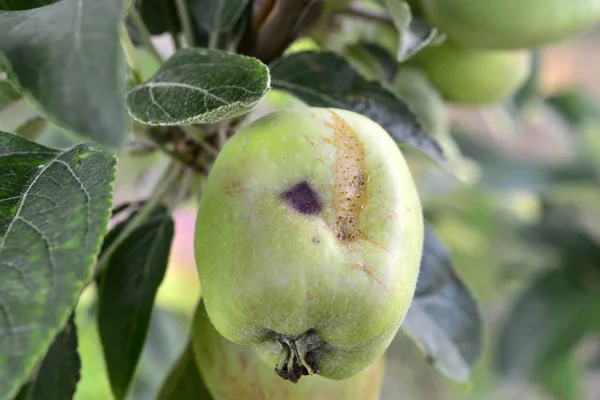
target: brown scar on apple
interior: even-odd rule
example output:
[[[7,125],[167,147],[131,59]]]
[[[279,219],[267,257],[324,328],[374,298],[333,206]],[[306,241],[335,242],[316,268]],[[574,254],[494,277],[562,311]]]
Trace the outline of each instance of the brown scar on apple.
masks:
[[[230,182],[225,186],[225,194],[229,196],[233,194],[238,195],[242,194],[244,190],[240,181],[238,180],[234,180]]]
[[[372,270],[372,269],[365,265],[359,264],[360,263],[356,263],[353,265],[353,269],[361,271],[367,275],[369,277],[375,280],[379,285],[383,287],[384,290],[388,290],[387,289],[385,285],[381,280]]]
[[[304,137],[310,145],[312,147],[313,147],[317,144],[309,138],[306,134],[303,134]]]
[[[332,110],[328,110],[332,116],[333,122],[324,123],[333,130],[333,138],[322,138],[325,142],[334,146],[336,150],[332,167],[333,182],[331,186],[332,198],[332,204],[335,215],[335,223],[332,227],[335,235],[341,242],[351,242],[359,240],[363,240],[385,250],[385,247],[368,236],[364,231],[359,228],[360,217],[369,198],[369,184],[370,178],[366,166],[366,149],[355,131],[345,120]]]

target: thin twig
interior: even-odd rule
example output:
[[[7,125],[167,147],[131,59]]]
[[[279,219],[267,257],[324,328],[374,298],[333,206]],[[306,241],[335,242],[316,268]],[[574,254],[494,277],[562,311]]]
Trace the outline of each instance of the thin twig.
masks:
[[[161,56],[158,52],[151,39],[151,35],[142,18],[137,9],[133,6],[131,13],[131,18],[134,25],[138,32],[143,43],[154,57],[161,63],[163,62],[163,58]]]
[[[218,46],[219,35],[219,31],[217,30],[215,30],[211,32],[209,36],[208,48],[211,49],[216,49]]]
[[[218,130],[218,145],[219,149],[222,149],[227,141],[227,132],[229,128],[229,124],[228,121],[221,121],[223,122],[219,123]]]
[[[346,15],[352,16],[363,19],[381,23],[393,25],[392,19],[386,14],[381,13],[350,6],[347,7],[335,13],[337,14]]]
[[[142,80],[141,70],[136,52],[135,47],[132,42],[127,30],[124,24],[120,24],[119,29],[119,33],[120,39],[126,58],[128,64],[132,70],[137,84],[142,83],[143,79]]]
[[[178,33],[176,32],[170,32],[172,40],[175,50],[179,50],[182,47],[180,38]]]
[[[203,132],[199,130],[196,126],[190,125],[179,127],[188,135],[197,141],[202,148],[204,150],[210,155],[216,157],[218,154],[218,150],[206,142]]]
[[[188,47],[194,47],[195,43],[194,37],[194,33],[191,22],[190,16],[186,4],[186,0],[176,0],[176,5],[179,18],[180,19]]]
[[[105,268],[116,250],[133,232],[143,224],[166,195],[172,188],[173,184],[181,172],[181,163],[172,159],[165,172],[159,181],[152,194],[144,204],[136,215],[124,228],[121,232],[110,244],[100,257],[97,263],[95,275],[97,276]]]
[[[183,176],[177,192],[168,208],[168,213],[171,213],[175,208],[185,197],[191,185],[192,179],[193,181],[194,173],[190,168],[182,170]]]

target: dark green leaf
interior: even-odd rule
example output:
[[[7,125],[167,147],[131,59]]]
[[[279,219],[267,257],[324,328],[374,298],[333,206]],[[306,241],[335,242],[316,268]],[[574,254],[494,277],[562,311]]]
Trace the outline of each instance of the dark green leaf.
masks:
[[[0,112],[4,109],[9,105],[22,97],[21,95],[14,87],[11,83],[4,81],[0,81]]]
[[[29,386],[27,400],[58,400],[73,399],[80,376],[81,361],[77,350],[78,344],[77,335],[77,331],[73,315],[71,315],[64,329],[55,337],[53,342],[49,348],[40,365],[35,380]]]
[[[354,43],[346,47],[343,54],[353,68],[363,76],[366,80],[380,80],[381,74],[377,60],[368,52],[364,46],[358,43]]]
[[[399,33],[399,47],[397,57],[397,61],[405,61],[424,47],[438,39],[439,35],[438,30],[419,17],[413,16],[407,3],[403,0],[385,0],[388,11],[396,28]]]
[[[291,93],[310,105],[318,107],[333,107],[351,110],[366,116],[383,126],[394,139],[421,151],[438,162],[444,163],[444,154],[438,143],[423,130],[415,115],[401,99],[377,82],[369,82],[359,75],[342,57],[330,52],[318,52],[307,51],[292,54],[277,61],[271,66],[272,83],[274,88],[282,89]]]
[[[117,147],[121,144],[129,128],[129,123],[124,105],[123,96],[126,89],[126,66],[119,39],[117,28],[123,17],[125,0],[63,0],[48,6],[26,11],[0,12],[0,25],[4,33],[0,37],[0,53],[4,53],[9,78],[18,85],[23,93],[38,106],[51,121],[72,131],[106,145]]]
[[[147,334],[150,319],[156,293],[163,279],[168,262],[169,254],[174,231],[173,220],[164,207],[158,207],[144,224],[132,232],[113,253],[98,281],[98,325],[113,393],[117,399],[125,398],[139,360]],[[130,218],[113,229],[105,240],[104,248],[111,243],[137,214],[133,214]]]
[[[5,395],[10,397],[31,371],[35,363],[48,347],[57,331],[63,326],[84,286],[88,283],[91,271],[109,220],[111,205],[112,184],[115,172],[115,157],[87,144],[82,144],[64,151],[53,150],[15,135],[0,132],[0,252],[0,339],[0,385]]]
[[[216,32],[226,32],[232,30],[240,18],[248,3],[248,0],[187,0],[189,12],[192,17],[201,29],[209,33]]]
[[[392,81],[396,73],[398,68],[398,64],[391,54],[387,50],[381,46],[375,43],[362,43],[366,51],[377,61],[383,81],[388,82]]]
[[[571,124],[575,127],[577,127],[591,120],[596,121],[600,121],[600,106],[590,93],[579,90],[571,90],[555,94],[547,99],[547,102],[556,110]]]
[[[542,369],[537,381],[540,385],[556,399],[565,400],[577,400],[581,399],[582,389],[581,380],[581,376],[578,366],[568,357],[564,357],[546,365]]]
[[[252,7],[247,4],[237,18],[237,22],[223,31],[225,27],[221,26],[221,30],[217,31],[218,35],[216,42],[216,49],[226,50],[236,48],[246,32],[249,23],[251,18]],[[194,30],[196,47],[203,47],[208,48],[210,45],[212,30],[204,29],[203,22],[202,8],[197,5],[207,0],[188,0],[188,7],[190,11],[192,25]],[[212,23],[208,25],[208,29],[212,29]]]
[[[430,227],[426,224],[423,254],[415,296],[402,326],[403,330],[416,342],[421,345],[428,359],[442,372],[453,379],[464,382],[469,380],[471,370],[480,355],[482,347],[482,322],[475,298],[456,274],[453,268],[449,253]]]
[[[397,64],[395,60],[388,51],[376,44],[360,42],[348,46],[345,51],[345,55],[354,68],[358,70],[367,80],[379,80],[388,83],[394,78],[397,68]]]
[[[132,89],[127,95],[127,105],[132,116],[141,122],[153,125],[183,125],[197,123],[212,123],[242,115],[256,107],[269,90],[270,81],[269,72],[266,66],[256,59],[215,50],[197,49],[184,49],[177,52],[164,63],[156,75],[149,81]]]
[[[17,395],[11,400],[28,400],[29,389],[30,389],[32,385],[31,381],[28,381],[21,387]]]
[[[181,30],[181,25],[176,6],[175,0],[138,0],[136,7],[140,10],[140,14],[147,28],[152,35],[159,35],[167,32],[175,34],[179,33]]]
[[[195,355],[190,341],[179,358],[176,364],[171,371],[163,385],[157,400],[212,400],[212,397],[205,386],[195,361]]]
[[[595,292],[582,286],[569,269],[559,269],[545,273],[532,282],[515,302],[503,325],[496,350],[496,368],[499,374],[506,378],[516,380],[538,379],[545,366],[567,357],[577,343],[592,329],[597,329],[600,325],[600,293],[596,287]]]
[[[26,10],[45,6],[50,4],[55,3],[60,0],[0,0],[0,10]]]

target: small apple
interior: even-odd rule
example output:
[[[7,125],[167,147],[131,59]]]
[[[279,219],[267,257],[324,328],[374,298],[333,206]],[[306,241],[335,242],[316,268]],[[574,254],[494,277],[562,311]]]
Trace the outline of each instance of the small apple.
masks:
[[[421,68],[447,101],[471,105],[486,105],[499,102],[513,94],[523,85],[529,74],[531,67],[531,52],[524,50],[491,50],[468,48],[447,40],[442,45],[429,46],[414,56],[410,63]]]
[[[600,0],[420,0],[416,1],[429,21],[454,41],[469,47],[492,49],[517,49],[538,47],[561,41],[578,35],[589,29],[600,20]]]
[[[384,371],[384,357],[380,358],[361,373],[346,380],[332,380],[317,376],[312,376],[293,385],[281,379],[273,373],[273,368],[260,359],[250,347],[236,344],[226,339],[217,332],[207,315],[203,302],[200,301],[194,319],[192,337],[197,366],[204,381],[214,400],[262,400],[266,399],[311,400],[349,399],[358,400],[379,400]]]
[[[410,305],[416,285],[423,243],[423,216],[417,190],[403,156],[397,145],[382,127],[368,118],[350,111],[337,109],[298,107],[276,111],[251,123],[236,133],[220,153],[205,184],[199,206],[195,236],[195,256],[207,313],[215,327],[224,337],[236,343],[250,346],[285,379],[296,382],[304,375],[318,374],[330,379],[346,379],[365,369],[382,355],[397,331]]]

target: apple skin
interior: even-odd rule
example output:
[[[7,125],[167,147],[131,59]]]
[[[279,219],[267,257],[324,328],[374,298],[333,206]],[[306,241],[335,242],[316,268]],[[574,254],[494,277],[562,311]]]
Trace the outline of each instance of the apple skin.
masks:
[[[513,49],[537,47],[560,41],[581,33],[590,27],[600,19],[600,0],[419,0],[420,6],[428,20],[454,41],[470,47],[493,49]]]
[[[300,107],[276,111],[253,122],[236,133],[221,151],[205,184],[199,206],[195,234],[195,256],[207,312],[216,329],[226,338],[236,343],[250,346],[285,379],[295,382],[303,375],[315,373],[330,379],[345,379],[362,371],[382,355],[395,335],[410,305],[416,285],[423,244],[423,216],[418,194],[408,167],[397,145],[383,128],[370,119],[350,111],[335,109]]]
[[[384,357],[380,358],[361,373],[346,380],[331,380],[315,375],[302,380],[295,385],[281,379],[273,373],[273,368],[264,362],[250,347],[236,344],[226,339],[217,332],[207,315],[202,300],[196,309],[192,330],[192,342],[198,368],[203,379],[214,400],[259,400],[270,399],[303,400],[309,399],[314,400],[348,399],[359,400],[379,400],[384,371]]]
[[[413,57],[410,63],[421,68],[428,78],[447,101],[456,103],[472,105],[487,105],[499,102],[513,94],[524,84],[531,70],[531,55],[529,51],[523,50],[518,51],[510,50],[506,51],[469,48],[447,41],[440,45],[427,47]]]

